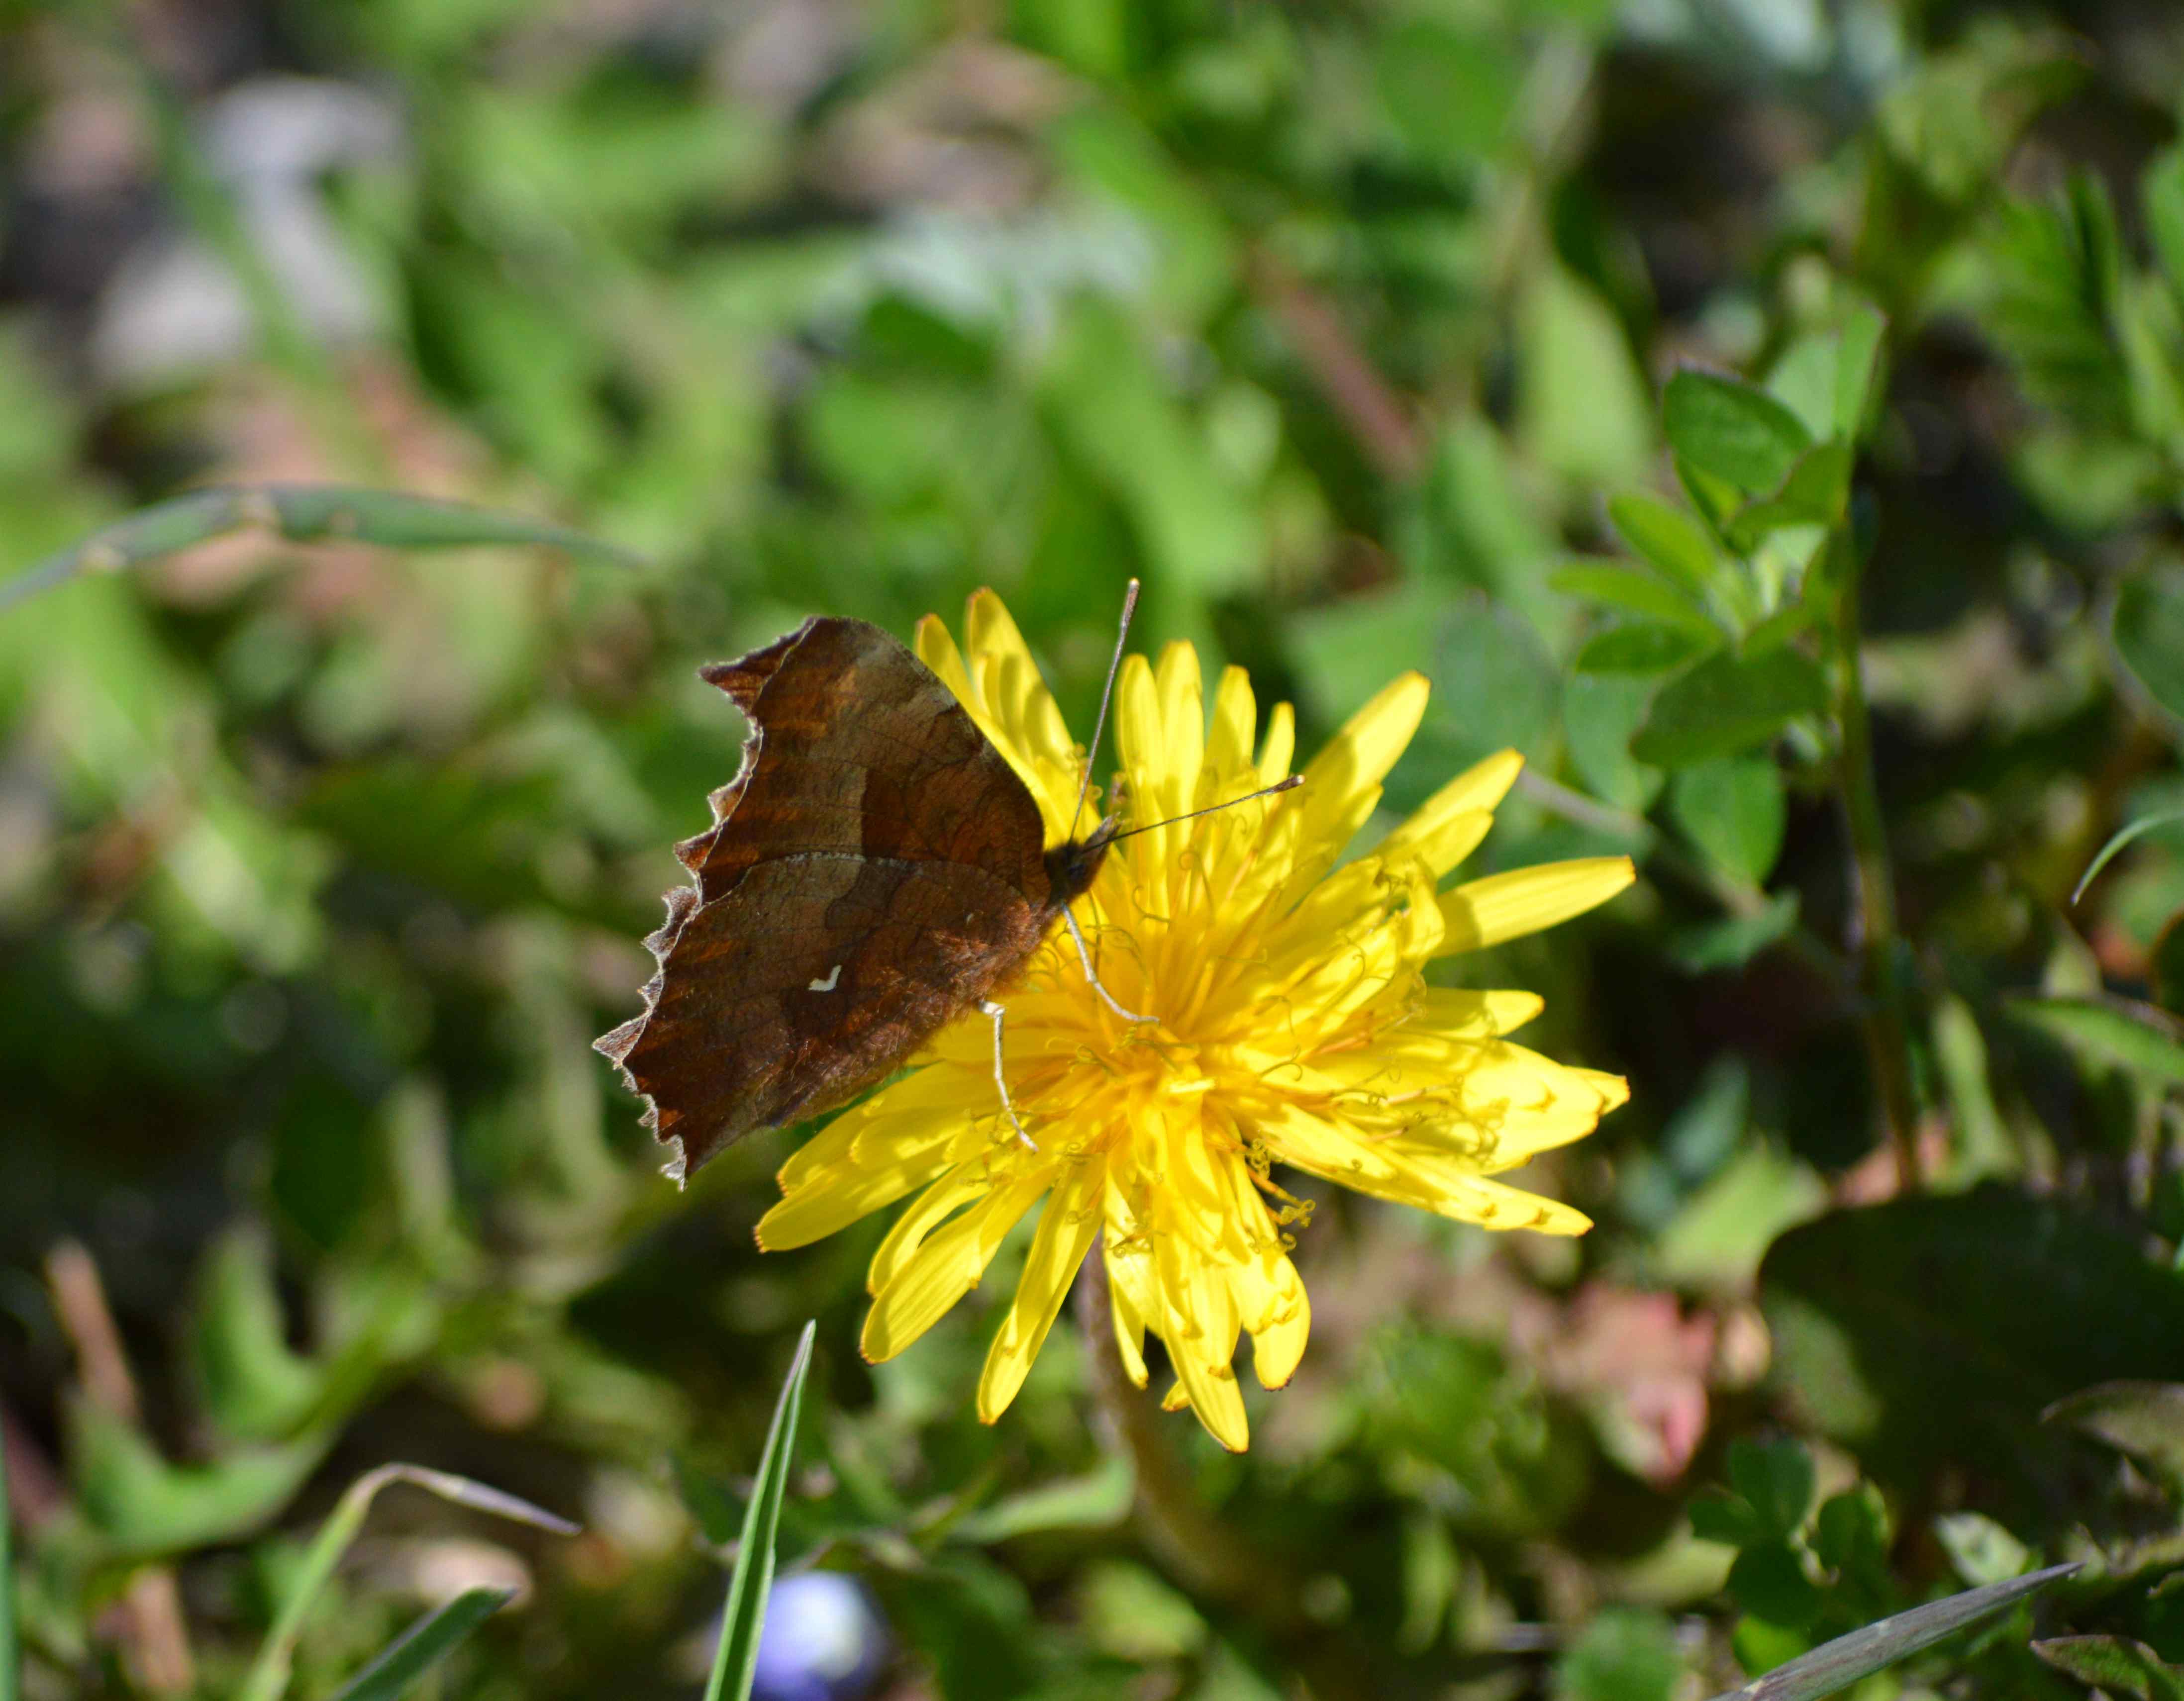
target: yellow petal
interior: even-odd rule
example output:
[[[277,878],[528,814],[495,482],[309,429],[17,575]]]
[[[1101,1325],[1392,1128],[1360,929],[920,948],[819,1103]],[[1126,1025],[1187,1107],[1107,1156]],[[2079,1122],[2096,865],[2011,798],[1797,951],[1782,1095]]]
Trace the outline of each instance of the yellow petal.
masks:
[[[1121,1241],[1114,1226],[1113,1190],[1109,1188],[1109,1226],[1102,1252],[1109,1286],[1112,1322],[1118,1354],[1133,1384],[1141,1388],[1146,1386],[1149,1373],[1143,1351],[1147,1320],[1153,1310],[1153,1287],[1150,1256],[1141,1241]]]
[[[891,1284],[926,1241],[952,1214],[992,1192],[994,1182],[978,1165],[962,1165],[933,1182],[914,1203],[894,1221],[875,1254],[867,1270],[867,1292],[876,1295]]]
[[[1154,1259],[1162,1306],[1162,1336],[1179,1381],[1202,1426],[1228,1451],[1242,1452],[1248,1447],[1248,1424],[1232,1361],[1240,1326],[1228,1281],[1217,1278],[1200,1255],[1177,1235],[1157,1237]]]
[[[1440,897],[1446,928],[1439,953],[1479,949],[1541,930],[1591,909],[1620,892],[1635,880],[1635,870],[1628,856],[1574,859],[1519,870],[1459,885]]]
[[[901,1163],[872,1170],[846,1166],[821,1172],[765,1213],[755,1229],[757,1242],[762,1250],[783,1251],[811,1243],[897,1200],[931,1178],[945,1165],[944,1153],[933,1151]]]
[[[965,637],[973,657],[984,661],[1019,660],[1035,673],[1028,648],[1002,600],[989,589],[982,588],[967,599]]]
[[[1044,1176],[1012,1182],[995,1191],[928,1240],[877,1297],[861,1331],[861,1351],[870,1362],[884,1362],[910,1346],[978,1283],[1002,1238],[1046,1188]]]
[[[1426,988],[1416,1015],[1406,1026],[1407,1031],[1451,1037],[1491,1038],[1513,1032],[1535,1018],[1544,1008],[1544,999],[1529,991]]]
[[[1490,811],[1474,809],[1434,814],[1424,809],[1390,834],[1372,854],[1390,864],[1407,857],[1425,864],[1436,881],[1463,861],[1489,834],[1495,818]]]
[[[1428,1159],[1405,1153],[1397,1165],[1398,1173],[1392,1181],[1368,1176],[1348,1181],[1357,1191],[1494,1230],[1523,1229],[1557,1235],[1580,1235],[1592,1226],[1589,1217],[1568,1206],[1471,1173],[1468,1159]]]
[[[1423,675],[1411,672],[1398,678],[1359,709],[1306,768],[1299,798],[1304,822],[1296,851],[1297,862],[1312,880],[1338,857],[1379,799],[1380,782],[1410,742],[1423,717],[1430,687]]]
[[[1425,807],[1430,810],[1437,806],[1454,813],[1481,808],[1490,811],[1496,808],[1514,782],[1524,765],[1523,754],[1513,748],[1507,748],[1483,759],[1444,787]]]
[[[973,597],[967,625],[972,651],[968,665],[937,616],[923,616],[915,632],[915,649],[921,660],[945,684],[984,736],[1022,781],[1039,806],[1050,844],[1064,838],[1068,803],[1056,801],[1060,791],[1075,796],[1056,773],[1057,760],[1067,769],[1067,733],[1013,623],[989,591]],[[1004,663],[1017,659],[1045,705],[1044,714],[1028,711],[1020,700],[1012,711],[1004,692],[988,689],[1006,672]]]
[[[1159,800],[1173,791],[1176,777],[1171,770],[1161,712],[1159,691],[1150,666],[1141,655],[1126,656],[1117,681],[1113,713],[1117,751],[1127,775],[1128,812],[1133,825],[1158,820],[1163,812]],[[1150,839],[1165,841],[1166,830],[1145,836]]]
[[[1252,764],[1251,749],[1256,727],[1256,700],[1246,672],[1239,666],[1226,667],[1217,688],[1204,760],[1207,779],[1216,784],[1238,784]],[[1217,802],[1219,797],[1208,795],[1197,798],[1199,805]]]
[[[921,661],[945,683],[959,702],[970,708],[974,693],[960,653],[944,623],[938,616],[928,614],[920,620],[915,630],[914,649]]]
[[[811,1176],[850,1158],[856,1135],[867,1121],[860,1106],[846,1112],[812,1137],[787,1159],[777,1174],[777,1181],[784,1194],[794,1191]]]
[[[1295,718],[1291,704],[1279,703],[1269,716],[1266,733],[1256,764],[1258,783],[1262,787],[1276,783],[1289,775],[1295,749]]]
[[[1168,807],[1178,814],[1194,806],[1204,764],[1205,718],[1201,672],[1194,646],[1178,641],[1164,648],[1156,675],[1168,763],[1178,782],[1178,792]]]
[[[1066,1179],[1048,1198],[1013,1301],[989,1348],[978,1391],[978,1410],[982,1422],[994,1423],[1016,1397],[1101,1225],[1096,1201],[1105,1184],[1100,1165],[1086,1165]]]
[[[1236,1281],[1245,1324],[1253,1340],[1255,1371],[1263,1387],[1274,1390],[1287,1385],[1300,1364],[1309,1335],[1310,1308],[1304,1285],[1289,1257],[1279,1252],[1269,1252],[1239,1270]]]

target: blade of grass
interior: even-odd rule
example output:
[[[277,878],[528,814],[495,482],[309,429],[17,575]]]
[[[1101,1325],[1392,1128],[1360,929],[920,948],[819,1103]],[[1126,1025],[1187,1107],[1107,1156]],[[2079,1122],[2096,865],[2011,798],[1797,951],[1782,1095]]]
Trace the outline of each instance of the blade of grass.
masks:
[[[2070,902],[2075,907],[2096,877],[2112,859],[2137,838],[2152,830],[2184,820],[2184,809],[2171,809],[2154,812],[2125,825],[2104,843],[2086,868],[2072,892]]]
[[[514,1589],[476,1588],[466,1592],[418,1621],[382,1651],[336,1697],[334,1701],[393,1701],[515,1597]]]
[[[1713,1701],[1815,1701],[1843,1690],[1863,1677],[1925,1648],[2080,1569],[2074,1561],[1963,1593],[1886,1618],[1830,1642],[1775,1669],[1741,1688],[1713,1698]]]
[[[774,1570],[774,1546],[792,1459],[803,1387],[809,1368],[816,1325],[808,1322],[802,1332],[775,1412],[755,1481],[727,1593],[721,1637],[705,1701],[747,1701],[754,1679],[760,1630]]]
[[[628,553],[572,529],[523,514],[461,503],[343,486],[274,485],[258,486],[217,486],[190,492],[128,515],[0,585],[0,612],[81,575],[124,570],[213,538],[256,526],[292,542],[360,541],[393,548],[438,548],[494,545],[538,545],[627,566],[637,559]]]
[[[0,1439],[0,1701],[18,1701],[18,1653],[14,1615],[14,1577],[11,1543],[12,1514],[8,1487],[5,1442]]]
[[[237,1701],[279,1701],[290,1679],[295,1648],[305,1619],[348,1546],[354,1541],[379,1491],[398,1481],[412,1484],[454,1503],[564,1535],[576,1533],[577,1526],[518,1498],[458,1476],[395,1463],[370,1471],[350,1486],[312,1541],[300,1571],[237,1695]]]

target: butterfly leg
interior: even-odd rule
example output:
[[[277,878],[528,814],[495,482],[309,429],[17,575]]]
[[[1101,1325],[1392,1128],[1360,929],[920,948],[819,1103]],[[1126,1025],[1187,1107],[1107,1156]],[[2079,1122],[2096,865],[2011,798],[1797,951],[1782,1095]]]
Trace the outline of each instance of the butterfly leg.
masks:
[[[994,1000],[984,1000],[979,1007],[992,1020],[994,1037],[994,1076],[1003,1108],[1014,1128],[1017,1137],[1027,1148],[1035,1151],[1039,1149],[1025,1129],[1015,1109],[1007,1087],[1005,1073],[1004,1034],[1005,1007]]]
[[[1083,934],[1072,912],[1065,906],[1062,910],[1062,919],[1074,943],[1089,983],[1104,1003],[1117,1014],[1127,1021],[1139,1024],[1157,1022],[1157,1017],[1136,1014],[1123,1008],[1107,991],[1099,979]]]

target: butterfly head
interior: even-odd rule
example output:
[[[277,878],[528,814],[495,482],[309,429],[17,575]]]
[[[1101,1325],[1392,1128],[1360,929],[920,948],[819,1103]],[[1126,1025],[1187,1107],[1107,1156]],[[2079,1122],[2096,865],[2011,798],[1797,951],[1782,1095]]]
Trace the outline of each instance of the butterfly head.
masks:
[[[1044,853],[1050,887],[1050,903],[1062,909],[1090,889],[1117,831],[1118,819],[1110,814],[1086,838],[1068,840]]]

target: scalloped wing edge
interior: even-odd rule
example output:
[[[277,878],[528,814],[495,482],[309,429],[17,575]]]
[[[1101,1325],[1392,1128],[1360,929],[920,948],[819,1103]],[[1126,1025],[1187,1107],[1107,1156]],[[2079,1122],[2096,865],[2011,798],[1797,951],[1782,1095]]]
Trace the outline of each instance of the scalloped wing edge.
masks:
[[[703,889],[703,867],[751,777],[764,743],[764,732],[756,713],[757,700],[784,659],[817,624],[816,616],[777,640],[731,662],[704,664],[698,675],[726,693],[744,714],[749,725],[736,776],[707,795],[713,825],[673,847],[677,859],[694,876],[693,883],[671,888],[662,896],[666,913],[661,926],[642,942],[655,959],[655,973],[639,988],[643,1010],[593,1041],[592,1048],[612,1063],[627,1090],[644,1102],[640,1125],[659,1138],[659,1107],[625,1063],[655,1014],[671,957],[688,920],[708,899]],[[661,1171],[680,1188],[688,1184],[688,1155],[679,1136],[661,1141],[671,1153]]]

